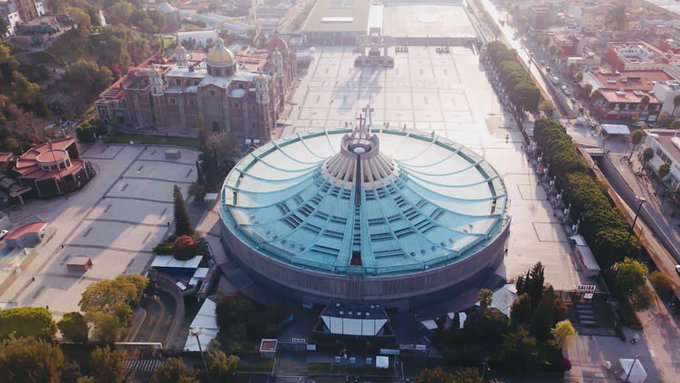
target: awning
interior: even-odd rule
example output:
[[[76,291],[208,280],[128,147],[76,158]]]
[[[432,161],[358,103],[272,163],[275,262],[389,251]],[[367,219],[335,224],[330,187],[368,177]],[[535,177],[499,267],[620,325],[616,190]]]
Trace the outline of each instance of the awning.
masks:
[[[622,367],[622,373],[620,376],[622,380],[632,383],[643,383],[647,377],[647,374],[639,359],[618,359]]]
[[[602,129],[609,135],[630,135],[631,133],[629,128],[627,125],[617,124],[602,124]]]

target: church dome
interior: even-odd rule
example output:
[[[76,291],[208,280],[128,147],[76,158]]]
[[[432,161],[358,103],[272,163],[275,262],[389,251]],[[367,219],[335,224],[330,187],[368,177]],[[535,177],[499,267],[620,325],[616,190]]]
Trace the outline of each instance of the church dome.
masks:
[[[230,66],[234,64],[234,55],[229,49],[224,46],[224,41],[218,37],[214,46],[209,52],[207,58],[207,64],[214,66]]]

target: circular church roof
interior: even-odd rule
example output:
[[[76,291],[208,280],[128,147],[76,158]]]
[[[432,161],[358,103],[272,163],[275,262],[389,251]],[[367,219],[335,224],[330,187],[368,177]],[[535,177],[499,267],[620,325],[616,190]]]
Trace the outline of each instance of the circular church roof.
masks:
[[[321,130],[270,142],[250,153],[233,168],[223,184],[220,214],[226,226],[239,240],[263,256],[296,267],[334,274],[361,273],[375,276],[407,274],[450,265],[475,255],[500,234],[507,223],[507,197],[503,180],[488,162],[465,147],[435,135],[417,131],[384,129],[370,132],[364,127]]]

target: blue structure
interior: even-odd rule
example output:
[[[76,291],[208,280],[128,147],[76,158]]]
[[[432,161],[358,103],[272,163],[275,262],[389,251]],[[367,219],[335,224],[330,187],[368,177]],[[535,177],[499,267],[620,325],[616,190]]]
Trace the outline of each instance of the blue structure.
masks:
[[[506,189],[500,176],[483,158],[466,148],[436,135],[418,131],[381,129],[371,131],[360,117],[358,126],[323,130],[273,141],[251,152],[235,166],[224,182],[221,198],[222,235],[228,250],[257,279],[306,302],[325,303],[332,301],[403,303],[410,305],[431,301],[464,285],[487,278],[502,260],[509,229]]]

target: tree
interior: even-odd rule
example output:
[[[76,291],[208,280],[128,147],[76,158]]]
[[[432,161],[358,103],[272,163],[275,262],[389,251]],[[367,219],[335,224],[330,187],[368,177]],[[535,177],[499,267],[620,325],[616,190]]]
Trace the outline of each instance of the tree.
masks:
[[[121,383],[125,381],[125,376],[123,355],[119,352],[106,347],[107,348],[96,348],[91,354],[91,370],[95,383]]]
[[[135,9],[133,5],[132,5],[126,1],[119,1],[112,6],[107,9],[107,21],[112,24],[124,24],[129,22],[129,20]]]
[[[554,339],[554,343],[561,348],[577,335],[577,333],[570,321],[566,319],[556,323],[555,327],[550,331]]]
[[[639,106],[640,106],[640,110],[646,110],[650,102],[650,100],[649,96],[646,95],[641,98]]]
[[[478,300],[483,311],[486,311],[491,305],[493,301],[493,291],[488,289],[481,289],[478,295]]]
[[[660,271],[654,271],[648,278],[659,294],[665,297],[671,297],[674,289],[673,282],[669,276]]]
[[[33,112],[38,116],[42,117],[47,116],[48,112],[47,105],[45,101],[42,89],[39,85],[30,81],[24,76],[21,74],[15,75],[15,80],[12,86],[13,95],[12,98],[14,102],[24,110],[28,112]]]
[[[77,92],[89,102],[93,101],[97,95],[107,88],[113,81],[113,75],[110,69],[100,66],[94,61],[82,58],[67,67],[64,75],[63,82],[72,91]]]
[[[544,292],[540,302],[536,307],[533,314],[530,328],[531,334],[541,341],[547,340],[550,336],[550,330],[557,322],[566,318],[567,314],[567,308],[562,300],[554,291],[553,287],[549,286]]]
[[[516,326],[524,325],[528,325],[530,322],[532,314],[532,306],[531,297],[527,293],[523,293],[513,303],[511,307],[511,311],[510,316],[511,322]]]
[[[645,283],[648,272],[647,266],[636,260],[629,258],[625,258],[624,260],[615,264],[611,267],[612,286],[615,291],[617,296],[621,299],[629,299],[636,310],[643,310],[649,305],[650,293]]]
[[[433,369],[429,369],[427,368],[423,369],[416,379],[415,383],[456,383],[453,378],[451,374],[445,371],[440,367]]]
[[[180,358],[169,358],[166,363],[155,370],[151,382],[154,383],[181,383],[179,382],[189,383],[198,382],[191,371],[187,369],[182,359]]]
[[[539,108],[546,116],[551,117],[552,117],[555,107],[551,100],[545,100],[540,103]]]
[[[236,380],[236,372],[238,368],[239,360],[239,356],[227,356],[222,350],[212,350],[206,356],[206,361],[210,372],[209,373],[210,378],[209,381],[214,382],[232,382]]]
[[[526,328],[520,326],[517,330],[504,336],[501,355],[508,366],[516,368],[522,368],[526,369],[536,364],[539,358],[538,343],[536,339],[528,332]]]
[[[111,343],[118,340],[123,330],[131,325],[133,317],[133,309],[140,304],[145,290],[149,282],[148,278],[140,275],[120,276],[113,280],[103,281],[90,285],[83,294],[79,303],[81,310],[85,313],[87,318],[94,322],[95,336],[100,342]]]
[[[588,83],[583,86],[583,92],[586,97],[590,97],[593,92],[593,86],[589,83]]]
[[[15,77],[15,73],[19,68],[19,63],[13,54],[8,46],[4,44],[0,44],[0,84],[8,86],[13,82]]]
[[[87,13],[80,9],[75,7],[70,7],[66,9],[66,12],[73,21],[77,25],[77,29],[81,38],[86,37],[90,30],[92,25],[90,16]]]
[[[642,159],[643,165],[646,165],[654,156],[654,150],[650,147],[646,147],[648,148],[645,148],[642,154]]]
[[[173,189],[174,211],[175,234],[178,236],[190,236],[193,234],[193,230],[189,216],[182,193],[179,187],[176,184]]]
[[[464,368],[462,369],[455,370],[452,376],[454,383],[485,383],[484,379],[477,368]]]
[[[645,135],[645,133],[641,130],[637,130],[632,134],[631,139],[631,141],[633,146],[631,150],[631,152],[629,156],[629,161],[632,157],[633,153],[635,150],[636,146],[640,144]]]
[[[0,310],[0,339],[12,336],[17,337],[33,337],[44,340],[49,341],[53,340],[57,329],[50,312],[44,308],[12,308],[10,309]]]
[[[182,260],[187,260],[193,258],[197,253],[198,248],[195,240],[190,236],[179,236],[175,241],[173,245],[173,255],[175,259]]]
[[[65,339],[71,342],[78,343],[82,343],[87,342],[89,329],[85,317],[78,312],[66,313],[62,318],[63,319],[56,324]]]
[[[673,110],[671,114],[674,118],[675,117],[675,113],[678,107],[680,107],[680,93],[673,98],[673,102],[674,106]]]
[[[0,342],[0,376],[4,382],[41,383],[54,383],[69,382],[75,380],[73,376],[77,370],[77,366],[68,363],[61,349],[49,343],[30,338],[11,338]]]
[[[530,271],[527,272],[526,276],[520,276],[517,281],[516,285],[519,295],[526,293],[531,297],[532,304],[537,305],[540,301],[543,293],[545,280],[544,273],[544,268],[541,262],[537,262]]]
[[[626,9],[624,4],[619,4],[612,9],[609,13],[606,18],[605,23],[609,28],[619,31],[623,31],[627,28],[628,24],[628,18],[626,13]]]
[[[667,163],[665,163],[661,165],[658,170],[658,178],[662,180],[666,178],[670,172],[670,165]]]

